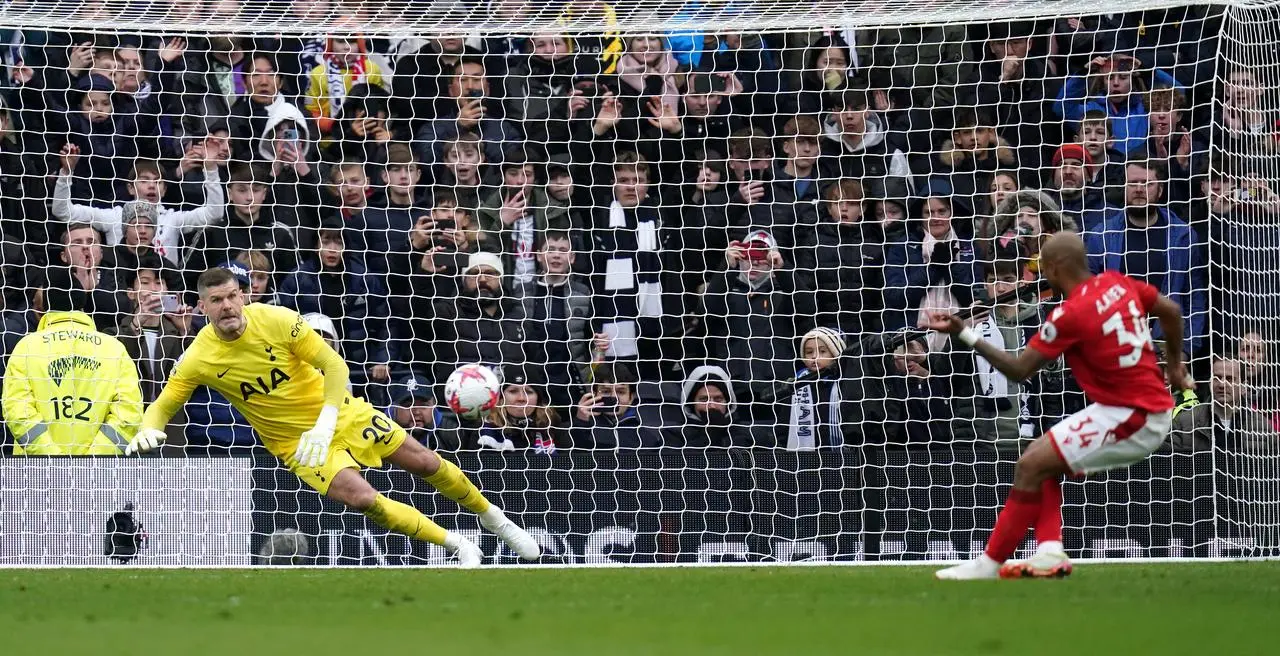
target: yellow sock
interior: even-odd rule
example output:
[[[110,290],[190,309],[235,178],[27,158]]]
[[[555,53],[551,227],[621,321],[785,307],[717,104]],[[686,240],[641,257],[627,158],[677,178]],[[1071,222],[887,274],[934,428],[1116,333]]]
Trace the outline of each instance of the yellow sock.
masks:
[[[444,546],[447,531],[413,507],[378,494],[372,506],[364,512],[365,516],[381,526],[416,539]]]
[[[489,509],[491,505],[478,489],[454,463],[440,457],[441,464],[437,472],[424,479],[446,497],[453,500],[463,507],[477,514],[483,513]]]

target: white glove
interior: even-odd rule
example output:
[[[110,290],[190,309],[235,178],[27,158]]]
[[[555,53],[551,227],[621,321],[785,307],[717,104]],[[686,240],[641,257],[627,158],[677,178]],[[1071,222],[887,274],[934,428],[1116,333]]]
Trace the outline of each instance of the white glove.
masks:
[[[156,429],[143,428],[138,431],[133,439],[129,442],[124,451],[125,456],[144,453],[153,450],[165,441],[167,436],[164,431]]]
[[[338,409],[333,406],[326,405],[322,409],[313,428],[305,432],[301,436],[293,457],[300,467],[317,468],[323,465],[327,459],[327,453],[335,431]]]

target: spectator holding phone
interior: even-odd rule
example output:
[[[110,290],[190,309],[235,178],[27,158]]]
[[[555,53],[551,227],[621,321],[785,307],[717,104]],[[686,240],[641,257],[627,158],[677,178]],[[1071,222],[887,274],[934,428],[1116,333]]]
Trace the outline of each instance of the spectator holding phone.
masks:
[[[587,97],[587,88],[580,89],[573,83],[575,79],[591,81],[592,71],[589,59],[578,57],[574,45],[575,40],[566,36],[546,34],[523,40],[525,53],[516,56],[509,75],[503,78],[506,88],[505,105],[508,116],[521,124],[530,141],[546,144],[549,150],[564,152],[570,140],[569,120],[595,98]]]
[[[348,34],[338,34],[330,37],[327,41],[321,64],[308,72],[308,87],[306,91],[306,110],[316,120],[321,133],[327,135],[333,131],[336,118],[353,88],[361,84],[383,86],[383,72],[381,66],[372,58],[367,55],[368,47],[364,38]]]
[[[163,275],[163,263],[156,254],[147,254],[141,257],[136,269],[129,274],[125,282],[128,296],[134,307],[132,312],[121,317],[116,333],[131,358],[137,365],[143,401],[150,404],[159,396],[177,360],[194,337],[193,322],[194,310],[182,302],[178,294],[171,292]],[[172,444],[181,444],[183,421],[171,421],[167,432]]]
[[[664,423],[657,406],[639,404],[636,388],[639,381],[634,372],[626,363],[605,363],[596,368],[592,388],[580,398],[576,407],[570,431],[572,447],[609,449],[655,447],[662,446],[664,439],[662,429]]]
[[[433,166],[443,159],[442,145],[457,138],[460,134],[469,133],[479,136],[486,160],[490,162],[502,162],[504,151],[524,140],[523,133],[515,123],[502,116],[501,104],[492,102],[484,61],[465,57],[455,65],[448,87],[448,95],[455,102],[444,104],[434,119],[425,124],[415,136],[418,158],[424,166]]]
[[[559,206],[552,208],[544,188],[539,183],[540,153],[518,146],[507,151],[501,165],[502,186],[486,198],[478,214],[482,250],[500,253],[516,284],[532,281],[536,272],[536,258],[535,245],[548,229],[570,230],[567,207]]]
[[[389,122],[389,95],[382,87],[366,84],[358,84],[352,87],[335,119],[332,135],[334,139],[328,148],[328,160],[353,160],[365,162],[371,176],[376,175],[387,160],[387,150],[392,138]]]
[[[453,298],[459,295],[456,275],[467,268],[470,255],[476,252],[476,231],[470,215],[459,208],[452,189],[442,187],[435,189],[431,212],[419,214],[405,236],[392,243],[387,279],[392,313],[391,332],[402,345],[400,362],[392,366],[402,367],[415,362],[431,362],[435,356],[432,348],[435,313],[431,303],[422,303],[422,299]]]
[[[642,35],[631,37],[627,43],[627,51],[619,60],[617,69],[621,85],[621,96],[641,96],[647,101],[656,97],[662,107],[674,114],[679,108],[681,94],[676,79],[680,69],[679,63],[669,51],[664,37],[657,35]]]

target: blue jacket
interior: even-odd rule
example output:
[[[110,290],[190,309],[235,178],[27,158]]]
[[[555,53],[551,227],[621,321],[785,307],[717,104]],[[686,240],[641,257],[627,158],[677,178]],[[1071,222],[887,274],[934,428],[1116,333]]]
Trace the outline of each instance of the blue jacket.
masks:
[[[1087,76],[1073,76],[1068,79],[1053,104],[1054,112],[1068,121],[1079,122],[1088,110],[1103,110],[1109,115],[1112,140],[1116,149],[1126,153],[1144,148],[1148,134],[1148,112],[1139,93],[1130,93],[1128,106],[1118,107],[1111,104],[1105,95],[1087,96]],[[1155,86],[1170,86],[1185,91],[1184,87],[1171,75],[1159,69],[1154,71]]]
[[[400,248],[418,216],[430,212],[421,206],[416,205],[412,207],[367,207],[351,216],[345,223],[344,240],[348,251],[360,257],[369,272],[385,275],[389,272],[388,254]]]
[[[976,282],[981,280],[972,243],[963,239],[958,240],[960,251],[949,265],[924,262],[922,235],[918,230],[910,230],[899,234],[886,246],[884,274],[885,284],[884,300],[885,304],[884,329],[890,331],[916,327],[919,308],[929,287],[949,282],[952,291],[963,308],[973,303]]]
[[[347,255],[344,260],[342,316],[331,317],[338,328],[344,359],[355,368],[364,369],[379,364],[389,364],[393,355],[389,342],[388,320],[389,316],[388,293],[385,285],[379,276],[367,272],[356,255]],[[321,306],[322,282],[319,260],[313,259],[305,262],[281,284],[278,294],[280,305],[295,309],[302,314],[323,311]],[[359,372],[353,371],[353,381],[359,382]]]
[[[1108,204],[1103,190],[1089,185],[1079,197],[1069,198],[1056,191],[1050,192],[1052,198],[1058,202],[1062,212],[1075,220],[1076,224],[1082,232],[1098,229],[1105,219],[1108,213],[1117,209]]]
[[[1193,352],[1198,350],[1206,334],[1207,304],[1207,286],[1204,279],[1204,265],[1196,236],[1191,227],[1167,209],[1159,209],[1160,214],[1168,224],[1168,248],[1166,252],[1168,272],[1163,281],[1161,292],[1179,304],[1184,315],[1184,336]],[[1125,211],[1113,208],[1107,213],[1100,230],[1088,230],[1083,235],[1089,256],[1090,268],[1095,274],[1105,270],[1124,271],[1125,235],[1128,225]],[[1130,275],[1138,276],[1145,272],[1125,272]],[[1160,337],[1160,329],[1157,324],[1154,335]]]

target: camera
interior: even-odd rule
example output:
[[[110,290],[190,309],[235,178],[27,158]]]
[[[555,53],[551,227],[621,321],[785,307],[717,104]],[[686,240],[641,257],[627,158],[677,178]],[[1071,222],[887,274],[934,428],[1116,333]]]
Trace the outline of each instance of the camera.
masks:
[[[164,294],[161,296],[162,306],[162,311],[165,313],[172,313],[177,312],[180,306],[180,301],[177,294]]]

